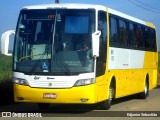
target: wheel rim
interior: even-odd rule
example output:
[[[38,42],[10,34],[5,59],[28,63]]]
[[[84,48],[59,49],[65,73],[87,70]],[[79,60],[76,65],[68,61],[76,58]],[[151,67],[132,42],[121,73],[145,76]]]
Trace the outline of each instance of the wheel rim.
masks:
[[[110,86],[109,93],[109,99],[108,97],[109,102],[111,102],[113,98],[114,93],[114,89],[111,87]]]
[[[102,102],[102,107],[103,109],[107,109],[108,110],[110,108],[112,101],[114,97],[114,88],[111,84],[108,91],[108,99]]]
[[[144,92],[145,90],[145,95],[147,95],[148,89],[147,84],[146,82],[145,87]]]

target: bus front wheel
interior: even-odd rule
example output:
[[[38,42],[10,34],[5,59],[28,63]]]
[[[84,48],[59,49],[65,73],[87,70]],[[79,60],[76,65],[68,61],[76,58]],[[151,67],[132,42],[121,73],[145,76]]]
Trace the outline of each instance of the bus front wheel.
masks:
[[[115,89],[114,84],[111,84],[109,88],[108,95],[108,99],[102,102],[101,104],[101,108],[106,110],[110,109],[112,102],[112,101],[114,98],[115,93]]]

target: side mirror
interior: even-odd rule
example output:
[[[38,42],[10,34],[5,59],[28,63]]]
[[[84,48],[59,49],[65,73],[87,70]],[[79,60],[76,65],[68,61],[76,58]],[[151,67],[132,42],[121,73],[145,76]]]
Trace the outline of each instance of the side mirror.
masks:
[[[99,46],[100,42],[99,44],[100,40],[101,31],[96,31],[96,32],[92,34],[92,51],[93,57],[99,57]]]
[[[15,34],[15,30],[8,30],[10,31],[6,31],[6,32],[2,34],[1,39],[1,50],[2,54],[6,55],[7,56],[12,56],[12,54],[8,52],[9,48],[9,44],[10,36],[13,34]]]

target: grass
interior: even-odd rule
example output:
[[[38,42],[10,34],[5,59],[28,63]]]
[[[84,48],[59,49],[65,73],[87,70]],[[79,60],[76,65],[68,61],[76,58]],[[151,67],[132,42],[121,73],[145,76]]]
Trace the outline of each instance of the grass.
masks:
[[[12,57],[8,57],[3,55],[0,53],[0,96],[1,94],[0,103],[2,105],[8,103],[12,103],[13,101],[13,86],[11,78],[12,78]]]
[[[10,79],[12,75],[12,57],[8,57],[3,55],[0,53],[0,80],[3,80]]]

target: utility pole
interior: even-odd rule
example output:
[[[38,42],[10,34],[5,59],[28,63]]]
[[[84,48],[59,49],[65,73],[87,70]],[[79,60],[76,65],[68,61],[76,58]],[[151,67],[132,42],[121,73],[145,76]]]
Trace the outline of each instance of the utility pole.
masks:
[[[55,0],[55,3],[58,4],[59,2],[59,0]]]

